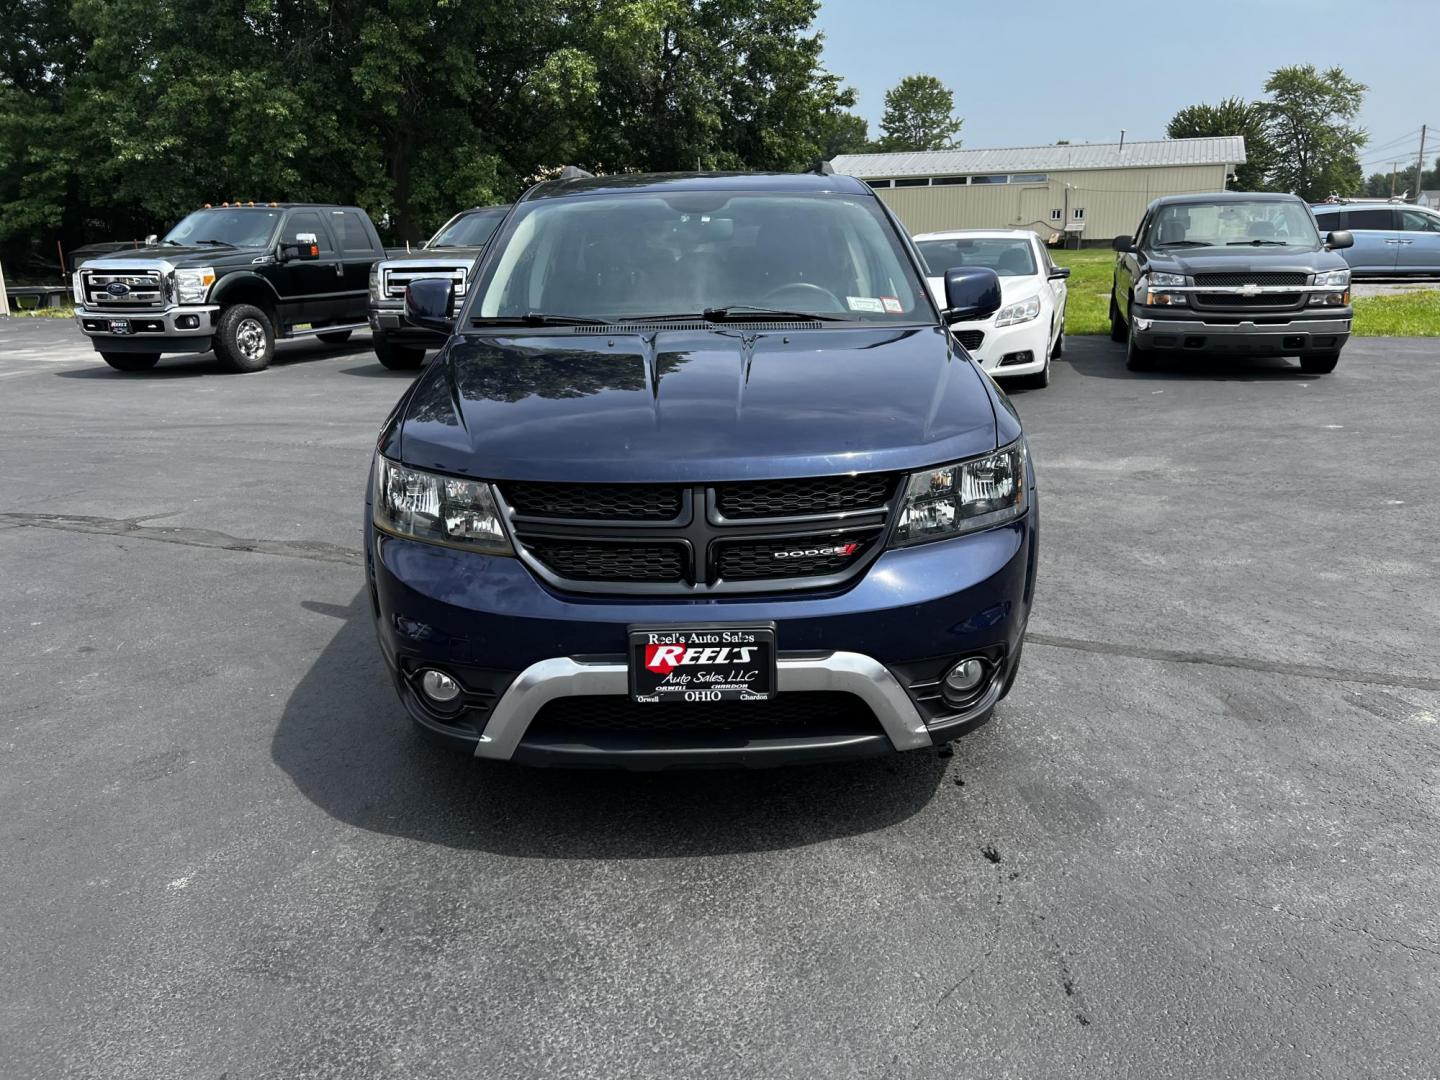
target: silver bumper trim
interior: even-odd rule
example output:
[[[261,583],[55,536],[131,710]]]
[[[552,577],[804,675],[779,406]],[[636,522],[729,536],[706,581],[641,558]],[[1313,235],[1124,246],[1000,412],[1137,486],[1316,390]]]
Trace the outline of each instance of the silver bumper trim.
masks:
[[[835,691],[851,693],[863,699],[871,708],[895,750],[902,751],[932,746],[934,742],[920,713],[904,689],[884,665],[869,656],[851,652],[835,652],[818,658],[779,658],[777,666],[777,691],[782,692]],[[629,693],[628,670],[623,663],[582,663],[564,656],[537,662],[521,672],[494,707],[474,751],[477,757],[510,760],[542,705],[560,697],[588,695],[625,695]]]
[[[1338,335],[1351,333],[1351,316],[1330,319],[1292,318],[1285,322],[1266,322],[1258,324],[1250,320],[1235,322],[1208,322],[1201,318],[1189,319],[1149,318],[1137,315],[1135,321],[1137,332],[1152,334],[1233,335],[1255,336],[1260,335],[1288,336],[1299,333],[1318,335]],[[1283,318],[1286,313],[1280,313],[1274,316],[1260,316],[1264,318]]]
[[[189,338],[214,336],[211,315],[220,310],[219,305],[185,305],[169,307],[163,310],[119,311],[102,311],[79,307],[75,308],[75,319],[82,332],[91,337],[113,337],[106,331],[87,330],[83,322],[88,319],[107,321],[112,319],[143,320],[163,320],[165,330],[158,332],[138,332],[122,336],[138,338],[180,337]],[[175,322],[177,318],[186,315],[200,316],[198,327],[190,329],[177,329]]]

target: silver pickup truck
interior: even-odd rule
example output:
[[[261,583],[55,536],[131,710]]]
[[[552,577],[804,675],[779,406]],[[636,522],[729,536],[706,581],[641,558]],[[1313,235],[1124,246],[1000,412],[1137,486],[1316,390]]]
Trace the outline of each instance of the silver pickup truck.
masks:
[[[507,205],[467,209],[453,216],[423,247],[404,253],[393,253],[373,267],[370,274],[368,316],[374,349],[381,364],[390,369],[416,369],[422,365],[427,349],[437,348],[445,339],[443,334],[409,324],[404,317],[405,289],[414,279],[441,278],[454,282],[457,303],[464,295],[469,274],[474,262],[511,207]]]

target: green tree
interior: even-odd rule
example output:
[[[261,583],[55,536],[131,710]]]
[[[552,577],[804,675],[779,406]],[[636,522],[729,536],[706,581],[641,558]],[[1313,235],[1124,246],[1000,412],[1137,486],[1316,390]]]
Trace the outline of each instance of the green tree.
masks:
[[[822,159],[829,160],[843,154],[863,153],[871,149],[868,122],[861,116],[845,111],[834,111],[823,121],[821,133]]]
[[[1357,154],[1367,141],[1366,132],[1350,124],[1359,112],[1368,86],[1349,78],[1339,66],[1321,72],[1312,63],[1281,68],[1272,72],[1264,87],[1270,99],[1261,103],[1275,157],[1268,179],[1276,189],[1295,193],[1310,200],[1357,194],[1364,181]]]
[[[1243,136],[1247,161],[1236,167],[1234,189],[1242,191],[1267,191],[1267,177],[1274,164],[1274,152],[1269,139],[1265,106],[1231,96],[1214,105],[1198,104],[1186,107],[1175,114],[1167,126],[1167,135],[1172,138]]]
[[[958,135],[964,120],[955,116],[953,93],[934,76],[918,74],[905,77],[885,95],[885,106],[880,125],[882,133],[878,146],[885,151],[925,151],[959,146]]]

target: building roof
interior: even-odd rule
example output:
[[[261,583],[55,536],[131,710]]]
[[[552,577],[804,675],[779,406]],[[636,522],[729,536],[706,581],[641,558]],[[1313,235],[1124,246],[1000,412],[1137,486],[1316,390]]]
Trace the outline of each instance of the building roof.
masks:
[[[1093,143],[993,149],[966,149],[897,153],[875,153],[839,155],[831,162],[835,172],[870,179],[979,173],[1058,172],[1067,170],[1200,165],[1236,165],[1246,162],[1243,136],[1129,141],[1123,143]]]

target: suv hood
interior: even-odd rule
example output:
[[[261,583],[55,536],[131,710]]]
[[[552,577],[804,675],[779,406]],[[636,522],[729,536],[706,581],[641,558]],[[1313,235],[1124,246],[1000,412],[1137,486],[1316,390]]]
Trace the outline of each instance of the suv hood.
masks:
[[[998,445],[993,385],[962,355],[951,350],[948,335],[939,327],[859,328],[761,332],[723,328],[601,334],[474,334],[453,338],[400,403],[381,440],[382,451],[413,466],[488,479],[684,483],[912,469],[985,453]]]
[[[1314,273],[1347,268],[1348,264],[1337,252],[1321,249],[1300,250],[1245,246],[1230,248],[1191,249],[1186,251],[1147,252],[1147,268],[1159,271],[1189,274],[1214,272],[1241,273],[1249,271]]]

